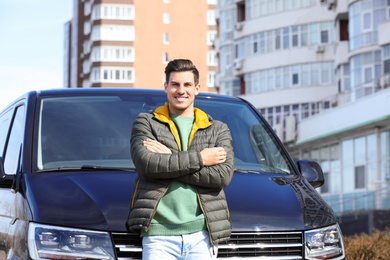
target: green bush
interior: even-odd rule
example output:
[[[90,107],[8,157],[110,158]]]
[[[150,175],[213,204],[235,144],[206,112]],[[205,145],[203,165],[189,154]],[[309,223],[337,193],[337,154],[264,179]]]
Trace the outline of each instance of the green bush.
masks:
[[[347,260],[390,260],[390,228],[385,231],[379,231],[377,230],[370,236],[366,234],[362,234],[346,237],[344,237],[346,256]]]

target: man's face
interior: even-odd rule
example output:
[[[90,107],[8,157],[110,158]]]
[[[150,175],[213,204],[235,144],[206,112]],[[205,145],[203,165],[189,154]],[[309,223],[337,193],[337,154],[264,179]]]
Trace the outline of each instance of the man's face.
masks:
[[[176,114],[183,116],[190,117],[194,116],[193,113],[193,105],[195,97],[199,93],[200,85],[195,85],[194,78],[194,74],[190,71],[185,71],[183,72],[172,72],[170,75],[169,82],[164,84],[166,94],[168,99],[170,112]]]

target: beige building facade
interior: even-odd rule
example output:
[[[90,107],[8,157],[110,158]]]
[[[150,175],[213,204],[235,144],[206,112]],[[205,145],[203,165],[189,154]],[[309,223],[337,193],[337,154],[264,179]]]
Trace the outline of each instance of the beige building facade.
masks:
[[[65,52],[64,87],[69,88],[84,87],[146,88],[153,89],[162,88],[164,80],[164,69],[168,61],[179,58],[186,58],[191,59],[200,71],[201,92],[217,92],[215,85],[215,77],[217,65],[216,53],[214,49],[214,39],[217,33],[215,18],[216,1],[212,0],[104,0],[74,0],[73,20],[65,25]]]

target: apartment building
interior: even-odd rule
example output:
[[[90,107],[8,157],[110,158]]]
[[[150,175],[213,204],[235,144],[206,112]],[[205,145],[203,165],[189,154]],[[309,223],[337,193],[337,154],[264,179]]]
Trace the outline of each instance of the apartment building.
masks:
[[[164,80],[164,68],[170,60],[178,58],[187,58],[193,60],[200,72],[201,91],[208,92],[217,92],[215,85],[215,77],[217,65],[216,53],[213,46],[214,39],[217,34],[215,16],[216,0],[204,0],[200,1],[184,0],[75,0],[72,20],[65,24],[65,38],[64,87],[68,88],[85,87],[161,88]]]
[[[261,112],[288,148],[295,159],[305,159],[314,160],[320,163],[324,171],[326,183],[318,190],[339,216],[353,212],[352,220],[357,218],[358,212],[362,212],[365,219],[376,220],[378,211],[390,209],[390,92],[390,0],[220,0],[217,7],[217,16],[219,27],[219,33],[216,44],[220,62],[217,76],[220,93],[233,96],[240,96],[254,104]],[[376,227],[372,221],[370,225],[348,221],[353,225],[363,227],[369,231]],[[387,219],[381,225],[390,225]]]
[[[278,0],[274,1],[260,0],[220,0],[218,7],[218,15],[220,26],[219,36],[217,45],[219,50],[220,64],[218,75],[218,83],[222,94],[235,96],[239,95],[253,103],[263,114],[285,142],[293,141],[294,137],[291,129],[296,124],[296,120],[300,120],[318,112],[329,103],[312,103],[334,95],[339,92],[333,69],[335,55],[333,51],[336,41],[337,30],[334,26],[334,16],[333,12],[323,7],[319,0]]]

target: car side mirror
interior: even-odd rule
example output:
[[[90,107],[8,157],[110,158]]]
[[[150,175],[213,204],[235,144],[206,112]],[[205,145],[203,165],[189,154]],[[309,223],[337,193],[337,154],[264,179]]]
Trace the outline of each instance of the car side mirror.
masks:
[[[324,183],[325,182],[323,172],[320,166],[317,162],[304,160],[298,160],[297,163],[298,170],[300,171],[303,177],[305,177],[308,182],[315,188],[321,187]]]
[[[16,176],[17,175],[9,175],[5,173],[4,166],[4,161],[2,157],[0,155],[0,188],[13,188],[15,184]]]

